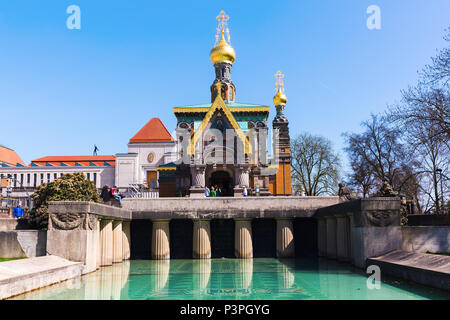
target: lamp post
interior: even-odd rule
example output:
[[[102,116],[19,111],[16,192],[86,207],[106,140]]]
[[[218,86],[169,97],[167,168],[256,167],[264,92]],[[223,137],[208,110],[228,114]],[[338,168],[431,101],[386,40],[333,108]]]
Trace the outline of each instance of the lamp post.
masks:
[[[436,172],[439,173],[440,179],[441,196],[441,212],[439,213],[444,213],[445,203],[444,199],[443,186],[442,181],[443,183],[442,171],[443,170],[438,168],[437,167]]]
[[[6,186],[7,197],[7,201],[8,215],[12,214],[11,213],[11,199],[12,187],[8,184],[7,188]]]

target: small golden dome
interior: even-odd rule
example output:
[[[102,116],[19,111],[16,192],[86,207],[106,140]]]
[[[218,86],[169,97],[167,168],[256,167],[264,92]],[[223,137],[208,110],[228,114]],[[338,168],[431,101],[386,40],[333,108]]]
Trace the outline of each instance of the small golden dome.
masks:
[[[214,64],[222,62],[224,62],[232,64],[235,60],[236,54],[235,55],[235,50],[225,41],[224,36],[223,29],[222,31],[222,35],[221,39],[218,44],[214,47],[212,49],[210,53],[210,58],[213,63]]]
[[[278,91],[274,97],[273,100],[275,106],[282,106],[286,105],[287,101],[287,97],[286,96],[282,91],[280,86],[278,89]]]

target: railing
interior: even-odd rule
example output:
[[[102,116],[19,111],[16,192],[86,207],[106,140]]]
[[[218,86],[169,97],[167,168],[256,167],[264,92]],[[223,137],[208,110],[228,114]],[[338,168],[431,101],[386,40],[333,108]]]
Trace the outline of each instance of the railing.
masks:
[[[143,184],[130,184],[130,186],[127,191],[126,196],[130,197],[131,198],[142,198],[146,199],[153,198],[159,198],[159,193],[157,189],[152,189]]]

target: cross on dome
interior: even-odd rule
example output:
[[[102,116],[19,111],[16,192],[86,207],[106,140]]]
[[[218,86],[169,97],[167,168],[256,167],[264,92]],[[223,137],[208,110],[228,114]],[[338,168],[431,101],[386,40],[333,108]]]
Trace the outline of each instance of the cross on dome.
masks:
[[[229,30],[227,26],[227,21],[229,20],[229,16],[223,11],[225,10],[221,10],[219,14],[216,18],[219,21],[218,26],[216,32],[216,40],[215,44],[217,44],[219,41],[219,35],[221,34],[223,35],[226,31],[228,43],[230,43],[230,35]]]

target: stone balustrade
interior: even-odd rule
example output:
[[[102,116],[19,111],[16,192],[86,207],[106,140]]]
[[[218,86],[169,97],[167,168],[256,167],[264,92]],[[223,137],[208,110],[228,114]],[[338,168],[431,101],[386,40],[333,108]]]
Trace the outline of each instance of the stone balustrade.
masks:
[[[317,220],[318,240],[318,252],[319,256],[345,261],[352,262],[356,267],[364,268],[368,258],[382,255],[391,251],[401,249],[402,237],[400,223],[400,200],[397,198],[370,198],[366,199],[359,199],[341,203],[331,206],[318,209],[314,215]]]
[[[108,266],[114,263],[119,263],[130,258],[130,231],[131,211],[110,206],[91,202],[76,202],[64,201],[62,202],[50,202],[49,207],[49,219],[47,235],[47,253],[65,258],[69,260],[83,263],[83,274],[94,271],[102,266]]]

